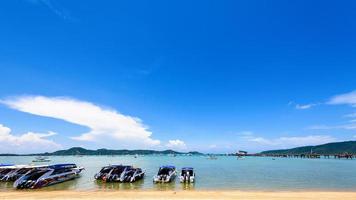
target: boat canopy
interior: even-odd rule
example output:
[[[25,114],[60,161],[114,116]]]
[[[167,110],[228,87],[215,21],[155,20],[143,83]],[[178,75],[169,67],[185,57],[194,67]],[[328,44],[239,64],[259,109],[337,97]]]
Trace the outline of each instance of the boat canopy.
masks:
[[[175,169],[175,166],[166,165],[164,166],[159,167],[161,168],[168,168]]]
[[[122,166],[122,164],[110,164],[109,167],[117,167]]]
[[[183,167],[182,170],[193,170],[195,168],[191,167]]]
[[[115,164],[116,165],[111,165],[103,167],[104,168],[131,168],[133,167],[129,165]]]
[[[50,165],[49,168],[57,169],[68,168],[73,168],[77,167],[76,164],[56,164],[54,165]]]

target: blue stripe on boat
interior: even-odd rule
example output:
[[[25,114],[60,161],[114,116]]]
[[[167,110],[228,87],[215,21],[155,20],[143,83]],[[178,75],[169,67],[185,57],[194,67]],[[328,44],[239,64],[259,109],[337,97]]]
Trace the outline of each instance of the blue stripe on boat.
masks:
[[[0,167],[11,166],[13,166],[13,164],[0,164]]]

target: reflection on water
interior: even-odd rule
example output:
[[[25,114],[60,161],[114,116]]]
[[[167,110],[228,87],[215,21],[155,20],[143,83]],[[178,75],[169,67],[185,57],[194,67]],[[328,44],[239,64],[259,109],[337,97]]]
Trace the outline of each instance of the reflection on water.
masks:
[[[139,180],[133,183],[128,183],[110,182],[105,182],[100,180],[96,180],[94,181],[97,187],[97,189],[107,189],[112,190],[110,189],[121,190],[119,189],[123,190],[134,189],[139,189],[143,188],[144,180]]]
[[[154,188],[154,189],[159,190],[175,190],[176,188],[176,186],[175,181],[171,181],[173,182],[165,183],[155,183],[153,184]]]
[[[182,188],[182,190],[191,190],[195,189],[195,183],[182,183],[180,184]]]
[[[74,189],[79,187],[78,182],[79,184],[79,180],[78,178],[76,179],[71,180],[56,184],[48,186],[49,187],[45,187],[45,190],[63,190]]]
[[[0,182],[0,191],[5,191],[13,188],[13,182]]]

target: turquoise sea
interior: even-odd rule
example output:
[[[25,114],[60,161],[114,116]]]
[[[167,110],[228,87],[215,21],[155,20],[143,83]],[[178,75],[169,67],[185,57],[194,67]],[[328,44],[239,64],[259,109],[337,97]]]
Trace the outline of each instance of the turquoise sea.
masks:
[[[75,190],[94,190],[98,189],[109,190],[151,189],[162,190],[213,190],[217,189],[250,190],[264,190],[269,191],[282,190],[287,191],[310,190],[345,191],[356,191],[356,160],[318,159],[280,158],[256,157],[248,157],[241,159],[230,156],[221,156],[216,160],[210,160],[203,156],[139,156],[136,158],[133,156],[85,156],[81,157],[71,156],[51,156],[51,163],[75,163],[79,166],[85,167],[81,177],[77,179],[45,188],[40,190],[58,190],[62,189]],[[104,183],[95,181],[93,177],[96,172],[103,166],[109,164],[126,164],[140,167],[146,171],[146,175],[144,180],[134,183]],[[179,171],[181,167],[188,166],[195,167],[196,177],[196,183],[186,185],[179,183],[178,179],[174,182],[167,184],[153,184],[152,178],[157,171],[160,165],[167,165],[167,164],[176,166]],[[23,164],[31,163],[34,157],[26,156],[18,156],[16,157],[0,157],[0,163]],[[0,183],[0,190],[14,190],[11,183]]]

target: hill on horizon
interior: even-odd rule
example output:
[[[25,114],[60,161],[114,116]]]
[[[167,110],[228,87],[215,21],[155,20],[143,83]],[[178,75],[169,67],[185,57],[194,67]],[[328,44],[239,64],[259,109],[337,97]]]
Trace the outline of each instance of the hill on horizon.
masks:
[[[165,150],[161,151],[153,150],[129,150],[125,149],[119,150],[115,150],[107,149],[103,148],[95,150],[86,149],[81,147],[73,147],[65,150],[59,150],[51,153],[45,152],[46,153],[25,154],[0,154],[1,155],[9,156],[28,155],[35,155],[56,156],[77,155],[137,155],[135,154],[142,155],[147,155],[160,154],[167,155],[171,154],[182,155],[186,154],[197,155],[202,155],[204,154],[196,151],[186,152],[180,152],[172,150]]]
[[[309,154],[312,152],[318,154],[336,154],[349,153],[356,154],[356,141],[346,141],[342,142],[336,142],[319,145],[313,146],[305,146],[288,149],[270,150],[261,152],[260,154],[270,155],[271,154]]]

